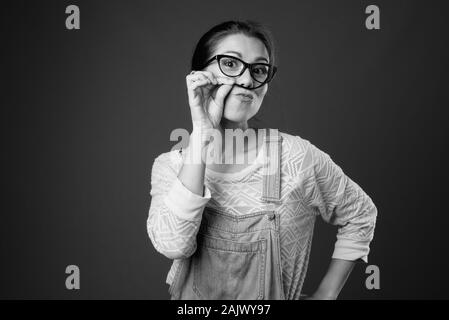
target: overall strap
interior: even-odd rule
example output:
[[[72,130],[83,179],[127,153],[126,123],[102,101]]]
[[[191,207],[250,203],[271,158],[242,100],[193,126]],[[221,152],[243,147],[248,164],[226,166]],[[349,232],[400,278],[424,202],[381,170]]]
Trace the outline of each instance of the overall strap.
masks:
[[[280,177],[282,146],[282,137],[279,131],[280,130],[268,128],[266,129],[264,163],[263,171],[262,196],[261,200],[267,202],[280,202]]]

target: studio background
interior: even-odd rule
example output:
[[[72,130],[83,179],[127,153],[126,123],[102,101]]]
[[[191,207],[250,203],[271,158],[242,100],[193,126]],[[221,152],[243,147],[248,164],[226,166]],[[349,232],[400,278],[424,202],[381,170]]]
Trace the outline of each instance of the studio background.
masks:
[[[147,234],[146,221],[150,204],[150,182],[151,166],[156,156],[171,149],[170,132],[177,128],[192,130],[185,82],[194,46],[204,32],[217,23],[231,19],[251,19],[262,22],[272,31],[276,42],[279,71],[269,89],[258,117],[264,125],[305,138],[330,155],[339,166],[370,195],[378,209],[378,218],[368,263],[380,268],[380,290],[366,290],[365,264],[357,265],[340,295],[341,299],[449,298],[448,223],[448,125],[449,115],[447,6],[441,1],[311,1],[117,1],[78,1],[10,1],[1,7],[2,41],[2,218],[0,224],[0,299],[169,299],[165,278],[172,261],[155,251]],[[311,294],[325,273],[331,258],[337,229],[317,219],[309,269],[302,293]],[[81,30],[67,30],[65,8],[71,4],[80,6]],[[67,290],[65,268],[72,264],[79,266],[81,274],[80,290]],[[370,3],[380,7],[380,30],[367,30],[365,9]]]

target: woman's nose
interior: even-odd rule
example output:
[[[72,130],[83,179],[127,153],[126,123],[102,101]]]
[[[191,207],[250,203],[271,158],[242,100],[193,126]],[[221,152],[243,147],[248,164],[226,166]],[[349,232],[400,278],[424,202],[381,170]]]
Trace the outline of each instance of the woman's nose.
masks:
[[[250,88],[253,86],[253,80],[251,76],[249,68],[246,68],[246,69],[242,75],[240,75],[237,81],[238,84],[245,87]]]

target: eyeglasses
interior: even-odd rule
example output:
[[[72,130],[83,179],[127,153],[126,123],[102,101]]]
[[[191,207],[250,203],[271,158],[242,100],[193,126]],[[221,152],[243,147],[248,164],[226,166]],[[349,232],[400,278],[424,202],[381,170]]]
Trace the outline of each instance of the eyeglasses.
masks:
[[[206,67],[215,60],[217,60],[220,71],[225,75],[231,77],[236,77],[240,76],[244,73],[247,68],[249,68],[251,76],[259,85],[251,89],[255,89],[258,88],[272,80],[277,70],[277,67],[270,64],[264,63],[247,63],[236,57],[227,55],[216,55],[210,59],[206,62],[204,67]]]

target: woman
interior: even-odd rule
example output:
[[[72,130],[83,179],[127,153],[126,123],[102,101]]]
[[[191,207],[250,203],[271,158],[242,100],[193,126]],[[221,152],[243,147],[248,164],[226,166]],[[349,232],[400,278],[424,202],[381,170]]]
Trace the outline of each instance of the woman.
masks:
[[[377,210],[370,197],[335,164],[328,155],[303,138],[267,128],[256,129],[248,127],[248,120],[256,115],[276,71],[273,42],[268,32],[259,24],[249,21],[228,21],[213,27],[198,42],[192,58],[192,72],[185,77],[193,126],[188,148],[162,153],[154,161],[151,178],[151,203],[147,224],[149,236],[156,250],[174,261],[166,279],[172,299],[299,299],[307,268],[315,219],[319,215],[326,221],[339,227],[334,251],[329,269],[311,299],[336,299],[357,260],[366,262],[375,226]],[[228,130],[246,135],[243,147],[234,154],[233,145],[225,141]],[[256,159],[245,163],[234,161],[234,156],[238,159]]]

